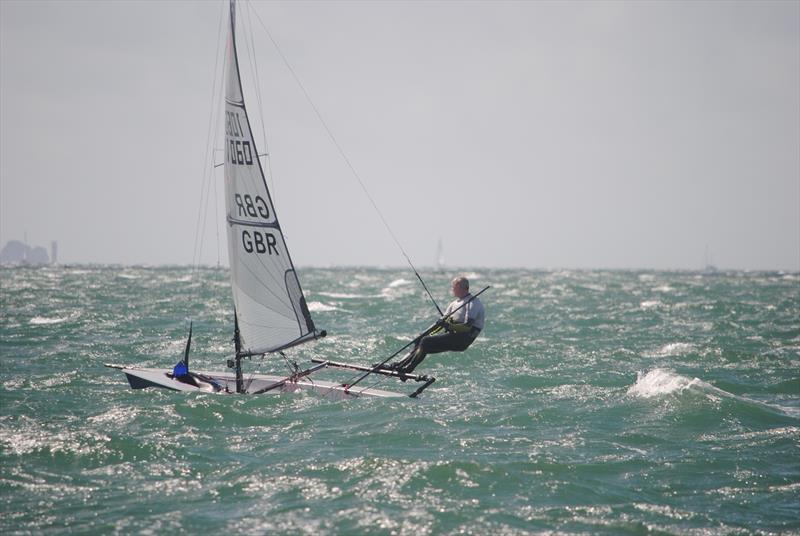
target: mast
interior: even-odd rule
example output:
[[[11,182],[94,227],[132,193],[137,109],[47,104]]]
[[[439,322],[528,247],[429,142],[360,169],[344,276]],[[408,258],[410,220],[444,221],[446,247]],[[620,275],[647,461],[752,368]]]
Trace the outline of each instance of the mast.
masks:
[[[244,387],[242,367],[241,363],[242,357],[241,338],[238,321],[238,316],[235,304],[234,307],[234,336],[233,340],[235,349],[234,365],[235,371],[236,393],[241,394],[244,392]],[[238,76],[238,59],[235,46],[235,0],[230,0],[230,45],[233,50],[233,56],[236,66],[237,78]],[[228,159],[225,160],[227,165]],[[241,83],[239,79],[240,88]]]
[[[235,352],[234,363],[236,382],[236,392],[240,394],[244,392],[242,367],[241,366],[241,360],[243,356],[241,354],[241,342],[235,306],[234,308],[234,337],[233,341],[235,346]]]

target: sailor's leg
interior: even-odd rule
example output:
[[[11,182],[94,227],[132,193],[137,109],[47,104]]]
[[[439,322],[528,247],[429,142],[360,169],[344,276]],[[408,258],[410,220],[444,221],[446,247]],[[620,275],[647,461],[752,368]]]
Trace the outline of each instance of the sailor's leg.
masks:
[[[444,333],[446,334],[432,335],[423,337],[418,345],[412,353],[407,358],[403,360],[402,365],[398,367],[399,371],[407,374],[413,371],[425,358],[429,353],[438,353],[450,350],[450,345],[449,340],[453,334]]]
[[[419,344],[413,348],[403,359],[394,363],[390,364],[389,368],[391,368],[395,370],[399,370],[404,368],[413,361],[415,356],[419,349]]]
[[[427,354],[423,349],[422,344],[419,345],[408,357],[398,364],[397,371],[407,374],[412,372],[425,358]]]
[[[397,370],[404,373],[410,373],[423,361],[428,354],[432,354],[450,351],[464,351],[471,341],[471,335],[462,333],[446,333],[444,334],[427,336],[422,339],[416,349],[398,365]]]

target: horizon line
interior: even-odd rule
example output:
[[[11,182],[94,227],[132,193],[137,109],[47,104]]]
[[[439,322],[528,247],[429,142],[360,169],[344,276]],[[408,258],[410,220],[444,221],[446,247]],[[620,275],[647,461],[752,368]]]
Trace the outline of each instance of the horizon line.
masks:
[[[468,265],[439,267],[430,265],[421,265],[420,270],[439,272],[452,272],[486,270],[509,271],[556,272],[560,271],[591,272],[671,272],[697,273],[708,275],[735,272],[770,272],[788,274],[800,274],[800,268],[795,269],[775,268],[745,268],[723,267],[704,268],[692,267],[594,267],[556,266],[552,267]],[[120,268],[152,268],[219,269],[230,270],[229,265],[201,263],[196,265],[185,263],[138,263],[98,262],[91,261],[85,262],[32,263],[6,262],[0,263],[0,268],[91,267]],[[297,265],[298,270],[311,269],[330,270],[369,269],[387,271],[409,271],[408,267],[403,265],[359,264],[324,265],[315,264]]]

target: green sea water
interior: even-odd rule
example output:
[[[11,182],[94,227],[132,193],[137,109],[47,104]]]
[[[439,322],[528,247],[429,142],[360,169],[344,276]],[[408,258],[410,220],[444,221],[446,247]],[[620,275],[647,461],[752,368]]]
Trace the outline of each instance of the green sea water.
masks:
[[[182,353],[190,318],[194,322],[193,367],[223,371],[232,350],[232,309],[227,270],[182,268],[61,266],[0,268],[0,533],[45,533],[446,534],[800,534],[800,278],[797,273],[467,270],[474,287],[493,286],[481,297],[487,309],[487,327],[469,351],[431,356],[417,370],[438,379],[419,399],[361,399],[332,401],[307,393],[254,396],[188,395],[161,390],[131,390],[121,372],[103,367],[106,362],[170,368]],[[369,364],[390,354],[436,319],[435,312],[408,271],[348,268],[299,270],[315,323],[330,336],[291,351],[287,357],[305,365],[312,357]],[[284,360],[274,357],[245,363],[245,372],[287,372]],[[452,273],[422,273],[443,306]],[[377,387],[408,392],[414,388],[389,378]],[[348,380],[347,371],[321,371],[317,378]]]

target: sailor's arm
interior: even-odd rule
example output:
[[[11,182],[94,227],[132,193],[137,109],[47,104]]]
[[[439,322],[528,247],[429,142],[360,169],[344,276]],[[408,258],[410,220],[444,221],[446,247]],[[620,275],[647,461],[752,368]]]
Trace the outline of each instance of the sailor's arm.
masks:
[[[454,322],[452,320],[448,319],[446,323],[445,329],[451,332],[456,333],[466,333],[472,331],[472,326],[471,322],[464,323]]]
[[[473,328],[473,319],[469,318],[466,314],[466,322],[456,322],[452,317],[444,319],[443,324],[446,331],[453,333],[465,333],[470,332]]]

